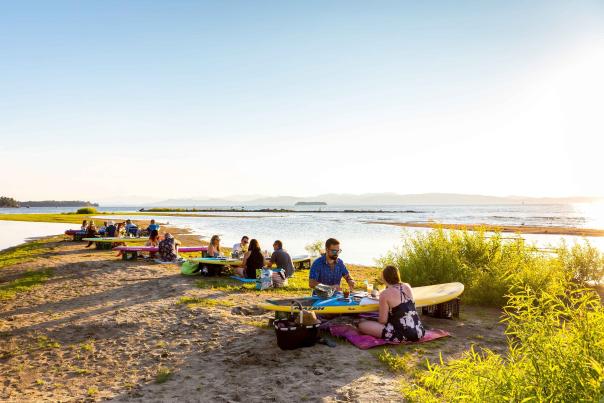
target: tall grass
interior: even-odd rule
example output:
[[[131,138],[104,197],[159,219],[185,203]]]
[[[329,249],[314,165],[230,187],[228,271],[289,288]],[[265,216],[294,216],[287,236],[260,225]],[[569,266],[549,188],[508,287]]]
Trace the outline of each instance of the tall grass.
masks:
[[[604,395],[604,309],[597,294],[591,290],[579,289],[567,290],[572,286],[567,283],[558,288],[559,292],[553,294],[542,291],[536,291],[526,286],[511,296],[505,309],[509,352],[504,356],[487,349],[477,352],[473,348],[458,359],[445,363],[429,366],[428,370],[416,375],[414,382],[404,382],[403,392],[409,400],[423,402],[443,401],[502,402],[506,401],[529,402],[555,402],[600,401]]]
[[[449,282],[462,282],[465,286],[464,298],[466,302],[488,305],[503,306],[506,302],[505,295],[515,292],[514,285],[528,286],[535,290],[541,290],[552,293],[557,292],[563,280],[572,280],[578,284],[601,277],[604,269],[604,255],[589,244],[578,244],[570,248],[563,244],[554,254],[541,252],[534,245],[526,243],[523,239],[504,239],[497,233],[487,236],[486,231],[449,231],[442,229],[435,229],[404,238],[402,246],[381,259],[381,265],[393,265],[399,269],[403,280],[415,286],[419,286]]]

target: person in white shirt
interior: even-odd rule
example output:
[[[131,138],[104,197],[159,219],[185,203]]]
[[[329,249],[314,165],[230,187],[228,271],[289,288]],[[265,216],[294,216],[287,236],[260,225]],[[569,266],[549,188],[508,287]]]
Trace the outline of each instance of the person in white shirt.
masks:
[[[233,257],[238,257],[248,251],[249,237],[244,235],[241,239],[240,243],[235,243],[237,244],[233,245],[232,252]]]

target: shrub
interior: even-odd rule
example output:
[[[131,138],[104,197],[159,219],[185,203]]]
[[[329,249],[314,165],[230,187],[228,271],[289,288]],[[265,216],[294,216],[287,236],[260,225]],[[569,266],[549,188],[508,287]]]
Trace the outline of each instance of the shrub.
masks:
[[[541,253],[532,245],[525,243],[523,239],[505,240],[497,233],[488,237],[484,231],[447,231],[441,228],[424,233],[420,233],[405,238],[401,247],[381,258],[381,265],[393,265],[400,270],[401,278],[414,286],[419,286],[450,282],[462,282],[465,286],[464,298],[467,302],[501,306],[505,304],[505,295],[514,291],[512,284],[528,285],[535,289],[553,292],[564,276],[560,261],[554,256],[547,256]]]
[[[472,348],[459,359],[434,365],[417,375],[413,384],[405,383],[402,391],[410,401],[487,401],[491,402],[508,401],[551,401],[555,402],[598,401],[604,396],[604,309],[597,294],[592,291],[578,289],[563,291],[569,285],[563,283],[556,294],[535,291],[529,287],[525,287],[509,298],[509,303],[505,310],[509,351],[504,357],[487,349],[477,352]]]
[[[568,279],[577,284],[583,286],[591,282],[599,282],[604,276],[604,255],[587,241],[583,244],[575,243],[570,249],[564,243],[557,249],[557,253],[559,260]]]
[[[81,207],[83,208],[79,208],[76,212],[76,214],[97,214],[98,212],[98,210],[96,208],[92,207]]]

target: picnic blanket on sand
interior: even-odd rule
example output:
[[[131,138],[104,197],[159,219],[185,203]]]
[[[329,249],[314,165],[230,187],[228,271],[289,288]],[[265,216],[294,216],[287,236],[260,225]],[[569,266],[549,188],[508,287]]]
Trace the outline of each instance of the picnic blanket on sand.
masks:
[[[334,324],[329,327],[332,336],[339,337],[343,337],[360,349],[367,349],[387,344],[410,344],[415,342],[405,341],[401,343],[397,343],[367,335],[360,333],[356,327],[346,324]],[[429,329],[421,339],[414,343],[422,343],[449,336],[450,334],[444,330],[436,329]]]

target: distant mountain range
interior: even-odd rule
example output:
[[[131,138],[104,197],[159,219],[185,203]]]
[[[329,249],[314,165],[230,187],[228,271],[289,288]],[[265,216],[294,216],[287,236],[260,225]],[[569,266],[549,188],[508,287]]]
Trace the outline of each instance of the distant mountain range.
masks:
[[[324,202],[330,205],[402,205],[429,204],[436,205],[441,204],[445,205],[450,204],[458,205],[471,204],[561,204],[591,202],[604,199],[595,197],[566,197],[560,198],[548,197],[542,198],[518,196],[509,196],[505,197],[448,193],[401,194],[391,193],[369,193],[365,194],[324,194],[311,197],[280,196],[264,197],[256,195],[248,196],[239,195],[222,198],[212,198],[169,199],[144,205],[149,206],[176,207],[215,206],[289,206],[301,202],[305,203],[314,202]]]

